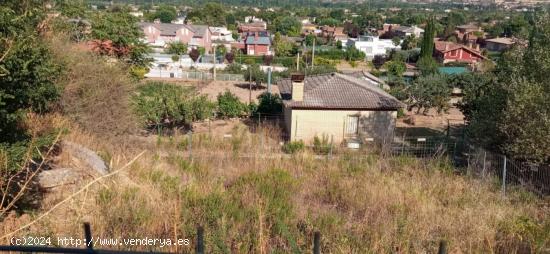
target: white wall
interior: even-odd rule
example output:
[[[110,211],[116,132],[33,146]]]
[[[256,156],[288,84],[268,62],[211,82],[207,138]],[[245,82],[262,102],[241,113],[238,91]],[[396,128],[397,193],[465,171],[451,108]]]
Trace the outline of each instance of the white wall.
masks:
[[[375,55],[386,55],[389,50],[394,49],[399,49],[402,47],[394,45],[391,39],[379,39],[379,37],[371,36],[368,36],[357,39],[349,39],[347,43],[347,47],[354,47],[361,51],[365,53],[367,60],[372,60]]]

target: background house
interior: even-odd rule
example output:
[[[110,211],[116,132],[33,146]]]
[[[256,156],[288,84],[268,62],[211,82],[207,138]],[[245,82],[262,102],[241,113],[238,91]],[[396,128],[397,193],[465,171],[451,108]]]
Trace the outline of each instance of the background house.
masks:
[[[489,39],[485,40],[485,48],[490,51],[496,51],[501,52],[509,48],[516,43],[514,41],[512,38],[492,38],[494,39]]]
[[[442,63],[457,62],[463,62],[470,63],[474,64],[483,60],[487,58],[481,54],[481,52],[476,49],[471,48],[464,45],[451,42],[443,41],[436,41],[435,46],[434,55],[438,61]]]
[[[350,39],[346,42],[347,47],[354,47],[359,50],[365,53],[367,60],[372,60],[377,55],[386,55],[389,50],[396,49],[402,49],[398,44],[398,46],[394,45],[393,41],[390,39],[381,39],[375,36],[362,36],[357,39]]]
[[[338,73],[327,74],[304,77],[303,75],[294,75],[289,79],[285,79],[278,82],[279,91],[283,100],[285,125],[290,141],[302,140],[308,142],[312,140],[315,136],[320,137],[325,136],[337,143],[348,140],[364,142],[374,141],[381,143],[392,139],[398,109],[403,107],[402,103],[376,86],[371,84],[365,80]]]
[[[211,52],[212,44],[212,33],[208,26],[204,25],[192,25],[154,22],[153,23],[147,22],[142,22],[138,24],[143,30],[146,42],[154,46],[164,47],[167,43],[176,42],[181,42],[189,45],[190,48],[197,47],[202,47]]]

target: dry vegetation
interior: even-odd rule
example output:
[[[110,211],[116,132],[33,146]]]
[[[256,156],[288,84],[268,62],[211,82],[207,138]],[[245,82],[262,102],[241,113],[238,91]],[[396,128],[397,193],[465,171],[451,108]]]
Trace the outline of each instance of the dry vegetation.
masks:
[[[66,115],[86,130],[112,137],[133,132],[137,126],[134,116],[131,112],[129,100],[133,86],[132,80],[128,76],[124,66],[112,59],[108,59],[94,55],[82,45],[75,45],[62,36],[51,38],[50,44],[57,61],[65,63],[67,70],[60,84],[65,87],[62,96],[61,105]],[[106,59],[112,62],[106,64]]]
[[[62,235],[81,235],[81,222],[90,221],[96,234],[105,237],[132,237],[193,238],[197,224],[205,227],[207,249],[209,253],[231,252],[235,253],[306,252],[311,248],[312,234],[316,229],[323,233],[323,253],[435,252],[440,239],[448,240],[451,252],[487,252],[508,253],[527,248],[539,252],[548,247],[550,227],[548,203],[520,190],[511,191],[506,198],[502,198],[497,183],[484,182],[465,175],[458,175],[444,159],[422,160],[406,157],[383,158],[375,154],[364,152],[345,153],[334,159],[319,158],[307,152],[293,156],[281,155],[272,129],[264,129],[251,134],[246,126],[241,125],[234,128],[230,138],[214,134],[198,134],[193,136],[192,154],[188,152],[189,138],[185,135],[142,140],[141,145],[128,150],[109,150],[112,169],[118,169],[142,149],[147,152],[121,174],[95,185],[21,234]],[[95,139],[76,130],[66,138],[93,147],[100,147],[101,139]],[[59,192],[44,202],[42,210],[47,210],[75,190],[68,186],[65,192]],[[183,250],[193,250],[191,245]]]

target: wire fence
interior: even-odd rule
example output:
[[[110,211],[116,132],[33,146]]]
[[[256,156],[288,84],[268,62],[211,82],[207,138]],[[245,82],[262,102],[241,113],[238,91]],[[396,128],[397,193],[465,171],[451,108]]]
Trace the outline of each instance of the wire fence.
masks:
[[[308,141],[303,143],[303,149],[315,154],[316,158],[329,159],[337,159],[341,156],[347,156],[350,150],[362,150],[352,156],[359,157],[374,153],[386,156],[406,156],[427,159],[435,159],[448,158],[457,170],[489,181],[496,178],[502,183],[502,194],[505,195],[508,188],[522,187],[541,196],[550,195],[550,165],[531,163],[508,157],[505,155],[487,150],[467,139],[463,130],[456,125],[451,124],[446,130],[441,132],[425,133],[421,135],[409,130],[398,130],[389,142],[378,142],[374,139],[365,139],[361,140],[359,147],[351,148],[344,142],[335,142],[332,136],[319,137],[316,141]],[[257,114],[248,119],[247,126],[254,135],[244,138],[239,133],[225,134],[222,143],[217,146],[225,146],[223,150],[234,151],[231,153],[217,154],[208,149],[201,150],[202,145],[212,141],[212,133],[202,134],[189,134],[189,140],[193,135],[197,137],[189,141],[187,152],[190,156],[194,154],[203,157],[236,156],[242,159],[283,159],[292,157],[294,152],[287,149],[290,144],[288,134],[283,130],[285,121],[279,114]]]
[[[61,247],[39,246],[12,245],[6,246],[0,245],[0,252],[7,252],[9,253],[13,252],[26,253],[58,253],[81,254],[146,254],[146,253],[153,254],[180,253],[191,253],[192,246],[194,246],[194,253],[198,254],[202,254],[206,253],[204,227],[200,226],[197,226],[195,241],[189,241],[189,250],[170,252],[136,251],[135,250],[131,251],[113,250],[99,249],[94,248],[95,243],[91,231],[90,223],[84,223],[84,242],[85,248],[71,248]],[[320,254],[321,252],[322,240],[320,231],[314,231],[312,244],[311,253],[316,254]],[[447,242],[444,240],[439,241],[438,254],[447,254]]]

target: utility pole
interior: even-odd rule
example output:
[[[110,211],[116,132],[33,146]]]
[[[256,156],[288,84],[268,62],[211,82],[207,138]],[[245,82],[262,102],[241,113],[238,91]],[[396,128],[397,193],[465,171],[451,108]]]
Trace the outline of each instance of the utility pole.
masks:
[[[313,42],[312,58],[311,63],[311,67],[314,67],[314,63],[315,51],[316,41],[316,37],[314,37]]]
[[[298,72],[299,70],[299,62],[300,54],[298,51],[297,55],[296,66]]]
[[[213,52],[214,50],[213,66],[213,79],[215,82],[216,78],[216,59],[217,61],[216,56],[216,50],[214,46]]]

